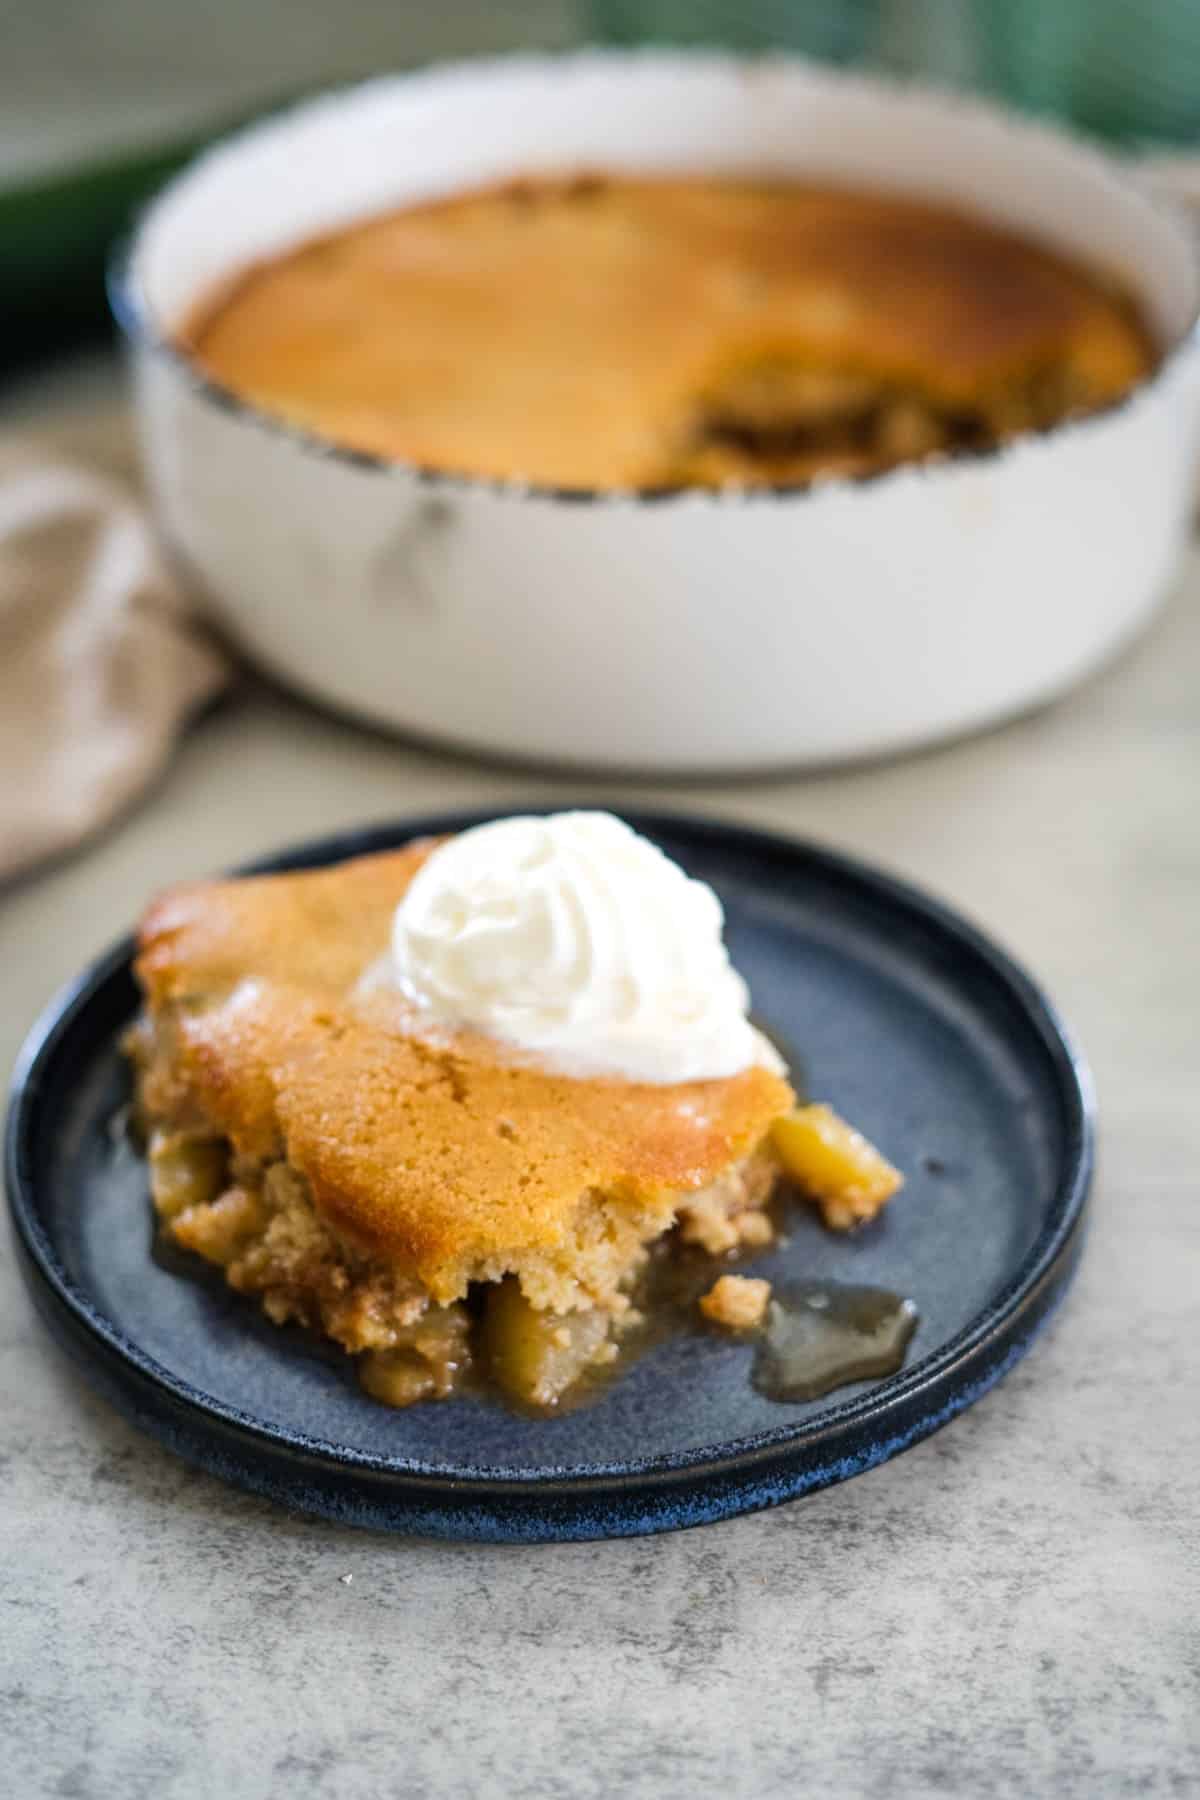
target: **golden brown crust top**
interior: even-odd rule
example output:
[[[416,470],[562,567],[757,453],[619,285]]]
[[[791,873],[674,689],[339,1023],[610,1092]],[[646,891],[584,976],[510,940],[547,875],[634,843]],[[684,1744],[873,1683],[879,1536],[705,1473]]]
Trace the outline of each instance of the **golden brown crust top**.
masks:
[[[506,1055],[490,1041],[462,1036],[438,1043],[417,1036],[400,999],[385,989],[362,993],[359,979],[387,949],[393,910],[433,844],[428,841],[315,872],[190,884],[171,890],[150,906],[141,927],[136,968],[153,1022],[169,1046],[172,1105],[203,1120],[250,1156],[282,1155],[309,1180],[317,1210],[353,1239],[407,1266],[436,1293],[448,1288],[447,1269],[559,1244],[583,1195],[594,1190],[640,1205],[705,1186],[758,1144],[793,1098],[786,1081],[761,1068],[724,1080],[667,1087],[567,1078]]]
[[[705,407],[782,367],[785,383],[832,371],[839,388],[832,436],[783,460],[800,477],[821,467],[860,466],[863,446],[843,431],[847,384],[865,378],[892,400],[923,396],[944,410],[979,408],[1000,433],[1102,405],[1122,394],[1152,366],[1152,348],[1129,300],[1099,276],[986,221],[919,200],[761,179],[586,177],[517,183],[406,208],[303,247],[249,272],[191,321],[182,337],[215,378],[265,407],[352,447],[452,470],[571,486],[641,486],[681,480],[712,481],[756,465],[727,446],[697,447],[691,434]],[[915,435],[904,414],[896,444],[954,447],[954,434]],[[803,418],[827,418],[831,399],[800,381]],[[1000,391],[1017,389],[1015,413]]]

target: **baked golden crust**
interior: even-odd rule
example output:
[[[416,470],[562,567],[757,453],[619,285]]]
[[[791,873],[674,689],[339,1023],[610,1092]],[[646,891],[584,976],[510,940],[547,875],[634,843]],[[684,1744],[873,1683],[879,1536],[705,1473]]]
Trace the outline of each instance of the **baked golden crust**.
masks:
[[[666,1087],[561,1077],[472,1037],[430,1038],[393,990],[362,977],[387,950],[393,910],[434,842],[313,872],[193,884],[172,889],[150,907],[141,926],[136,971],[146,995],[150,1048],[141,1080],[148,1115],[228,1139],[237,1155],[261,1163],[281,1159],[306,1182],[317,1214],[349,1244],[409,1275],[440,1303],[462,1296],[469,1283],[517,1270],[533,1302],[565,1310],[610,1296],[642,1241],[669,1226],[681,1196],[704,1188],[758,1148],[794,1098],[786,1081],[759,1067],[726,1080]],[[588,1291],[571,1300],[572,1271],[587,1270]]]
[[[765,179],[597,177],[519,182],[407,208],[303,247],[248,272],[227,292],[205,303],[181,338],[215,379],[277,413],[348,446],[448,470],[584,488],[802,480],[824,472],[862,472],[929,454],[985,444],[1112,403],[1153,366],[1154,348],[1130,298],[1105,278],[996,225],[920,200]]]

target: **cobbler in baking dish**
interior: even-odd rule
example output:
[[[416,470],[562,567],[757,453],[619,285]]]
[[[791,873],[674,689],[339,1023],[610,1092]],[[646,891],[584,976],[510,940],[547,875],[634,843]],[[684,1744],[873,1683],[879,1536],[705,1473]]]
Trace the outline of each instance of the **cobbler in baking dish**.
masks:
[[[1120,282],[998,223],[919,198],[770,179],[597,174],[527,179],[411,205],[285,252],[205,298],[181,331],[181,343],[214,380],[268,412],[347,448],[449,472],[595,490],[794,484],[829,475],[864,475],[925,458],[985,449],[1112,405],[1153,368],[1156,350],[1131,295]]]

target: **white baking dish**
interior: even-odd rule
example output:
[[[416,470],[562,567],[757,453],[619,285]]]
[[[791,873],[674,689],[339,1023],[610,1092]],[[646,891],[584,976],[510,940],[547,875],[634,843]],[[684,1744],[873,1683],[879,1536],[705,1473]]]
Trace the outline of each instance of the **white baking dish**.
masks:
[[[298,688],[375,722],[490,753],[605,769],[731,772],[881,753],[981,725],[1055,694],[1099,663],[1146,618],[1166,586],[1191,515],[1200,395],[1196,267],[1186,231],[1092,149],[986,108],[778,59],[588,52],[574,57],[502,60],[386,79],[302,106],[229,139],[172,182],[148,212],[113,287],[117,314],[132,343],[147,470],[167,536],[198,577],[220,620],[255,660]],[[989,454],[793,491],[584,496],[453,477],[354,455],[287,427],[217,389],[168,345],[171,330],[197,298],[250,261],[382,208],[515,173],[573,167],[788,171],[941,197],[1011,223],[1125,276],[1169,350],[1158,372],[1117,409]]]

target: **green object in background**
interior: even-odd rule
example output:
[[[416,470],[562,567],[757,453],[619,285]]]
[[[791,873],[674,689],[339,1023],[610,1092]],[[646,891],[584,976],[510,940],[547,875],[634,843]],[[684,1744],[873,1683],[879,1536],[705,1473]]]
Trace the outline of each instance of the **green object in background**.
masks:
[[[982,83],[1014,105],[1062,120],[1121,144],[1186,146],[1200,142],[1200,0],[974,0]]]
[[[300,96],[276,94],[251,110],[217,119],[169,142],[61,170],[0,191],[0,373],[104,333],[107,328],[105,277],[109,252],[162,183],[216,137]]]
[[[98,165],[65,171],[0,192],[0,312],[6,327],[0,338],[0,366],[12,364],[97,332],[105,315],[104,272],[109,246],[126,228],[137,208],[204,140],[191,137],[166,148],[110,159]]]
[[[836,64],[861,60],[867,51],[879,9],[879,0],[746,0],[742,5],[721,4],[719,0],[592,0],[585,10],[592,36],[609,44],[714,45],[740,50],[790,50]]]
[[[609,43],[709,44],[743,50],[790,49],[834,64],[863,63],[911,78],[983,90],[1022,110],[1036,112],[1126,146],[1185,146],[1200,143],[1200,0],[739,0],[590,0],[582,11],[592,34]]]

